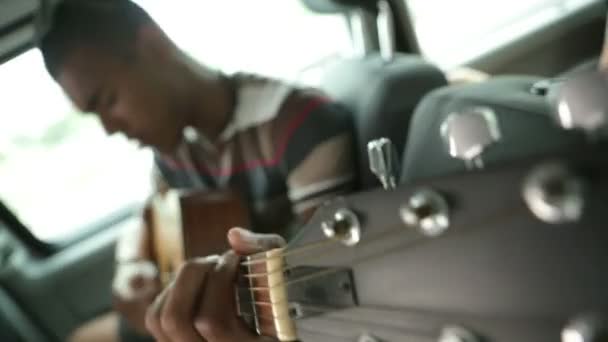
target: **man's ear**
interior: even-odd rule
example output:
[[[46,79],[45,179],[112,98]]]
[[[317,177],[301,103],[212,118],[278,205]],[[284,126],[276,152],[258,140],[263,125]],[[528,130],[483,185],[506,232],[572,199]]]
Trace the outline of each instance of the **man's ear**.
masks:
[[[156,25],[142,25],[138,30],[136,38],[136,53],[138,57],[148,57],[153,56],[162,60],[168,60],[173,56],[175,47],[174,45],[165,33]]]

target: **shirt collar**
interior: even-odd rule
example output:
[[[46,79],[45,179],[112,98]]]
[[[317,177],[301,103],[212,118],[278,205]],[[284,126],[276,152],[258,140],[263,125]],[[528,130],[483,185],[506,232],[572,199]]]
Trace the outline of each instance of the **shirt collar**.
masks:
[[[220,140],[227,141],[231,139],[236,133],[261,124],[274,118],[287,97],[291,92],[293,88],[292,84],[271,79],[248,77],[237,77],[235,83],[237,87],[236,93],[237,99],[236,104],[232,118],[220,135]]]

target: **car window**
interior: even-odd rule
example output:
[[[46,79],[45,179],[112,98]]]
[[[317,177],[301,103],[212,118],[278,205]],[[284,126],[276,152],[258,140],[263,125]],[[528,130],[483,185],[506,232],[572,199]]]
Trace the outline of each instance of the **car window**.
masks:
[[[80,114],[72,107],[58,87],[45,72],[39,51],[32,50],[0,66],[0,85],[2,120],[0,127],[0,198],[38,238],[51,242],[65,239],[127,207],[140,204],[151,191],[150,173],[152,165],[151,151],[138,148],[119,136],[106,137],[95,116]],[[304,8],[298,0],[225,0],[221,1],[151,0],[136,1],[147,9],[163,28],[186,52],[203,62],[227,72],[244,71],[314,84],[315,77],[307,77],[303,70],[308,70],[311,75],[317,66],[350,48],[350,38],[345,19],[339,15],[317,15]]]
[[[302,74],[302,69],[307,70],[351,50],[351,42],[347,22],[342,15],[321,15],[311,12],[298,0],[266,0],[256,1],[246,0],[204,1],[179,0],[168,2],[164,0],[135,0],[154,17],[182,48],[198,59],[213,67],[218,67],[228,72],[243,70],[257,72],[265,75],[305,82],[314,85],[315,81],[311,76]]]
[[[423,52],[428,58],[441,66],[448,68],[459,65],[544,26],[597,0],[521,0],[499,1],[475,0],[444,1],[439,0],[405,0],[409,7],[419,42]]]

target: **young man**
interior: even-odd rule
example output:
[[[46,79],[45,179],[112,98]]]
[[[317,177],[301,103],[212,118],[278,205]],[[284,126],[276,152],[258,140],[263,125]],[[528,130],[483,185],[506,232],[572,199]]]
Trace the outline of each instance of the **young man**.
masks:
[[[228,76],[199,64],[178,48],[144,10],[128,0],[66,0],[56,9],[53,27],[41,42],[40,47],[48,71],[80,110],[97,114],[107,134],[120,133],[154,149],[158,184],[163,187],[207,190],[237,188],[247,200],[252,214],[253,231],[279,234],[288,239],[290,234],[285,228],[308,216],[316,206],[333,196],[351,190],[354,183],[354,154],[353,137],[349,115],[317,91],[297,88],[275,80],[245,75]],[[141,269],[132,266],[151,257],[144,247],[148,238],[143,229],[121,243],[123,252],[119,253],[115,291],[119,310],[137,332],[146,334],[142,312],[150,311],[148,324],[159,339],[171,341],[175,338],[157,329],[154,311],[147,308],[159,290],[155,277],[142,277]],[[236,252],[256,251],[248,241],[269,241],[267,245],[276,245],[277,237],[260,238],[240,230],[231,232],[230,241]],[[201,286],[201,274],[207,274],[206,281],[213,283],[215,273],[198,263],[194,273],[199,272],[192,281],[176,282],[175,286]],[[181,299],[194,303],[194,298],[222,298],[215,293],[205,294],[182,291],[196,297]],[[191,338],[221,341],[190,329]],[[144,288],[151,290],[144,295],[124,295]],[[225,280],[225,274],[217,270],[217,277]],[[180,323],[192,327],[190,321]]]

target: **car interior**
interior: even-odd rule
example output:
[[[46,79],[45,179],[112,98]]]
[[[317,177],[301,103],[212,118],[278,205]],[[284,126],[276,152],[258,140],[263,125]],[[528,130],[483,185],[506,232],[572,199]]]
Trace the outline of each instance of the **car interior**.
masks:
[[[138,0],[180,44],[194,56],[229,72],[245,69],[321,88],[351,111],[356,132],[359,170],[358,191],[374,191],[381,187],[368,158],[368,142],[385,137],[391,140],[400,185],[465,172],[477,168],[497,166],[582,143],[587,138],[579,132],[566,132],[555,125],[551,110],[551,88],[565,78],[596,68],[606,32],[607,2],[599,0],[529,0],[525,1],[471,0],[450,1],[424,0],[230,0],[202,2]],[[52,24],[53,8],[62,0],[0,0],[0,105],[2,109],[0,147],[0,341],[65,341],[81,325],[112,310],[111,285],[118,234],[138,223],[139,210],[150,184],[144,179],[151,163],[149,154],[117,138],[105,138],[93,119],[77,115],[45,73],[35,44]],[[500,124],[500,142],[473,162],[452,156],[446,148],[442,131],[450,114],[472,108],[491,108]],[[111,157],[122,163],[133,163],[126,176],[112,169]],[[108,188],[108,179],[125,179]]]

